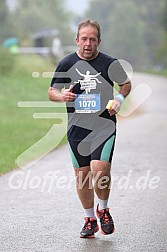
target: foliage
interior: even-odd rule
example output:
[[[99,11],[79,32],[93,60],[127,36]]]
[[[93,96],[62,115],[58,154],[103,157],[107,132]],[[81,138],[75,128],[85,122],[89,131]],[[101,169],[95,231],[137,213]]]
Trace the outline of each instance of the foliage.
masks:
[[[164,38],[163,33],[163,28],[161,24],[162,8],[163,8],[164,0],[157,1],[155,0],[146,0],[148,1],[140,0],[135,0],[138,5],[140,17],[140,21],[142,25],[143,29],[143,39],[145,46],[146,44],[147,51],[146,55],[149,60],[150,64],[150,65],[155,66],[160,64],[159,60],[157,57],[159,49],[161,43]]]
[[[162,7],[162,12],[161,10],[162,15],[161,22],[162,26],[164,29],[162,33],[162,39],[158,47],[156,52],[157,54],[157,58],[161,64],[162,66],[166,67],[167,70],[167,0],[165,0],[164,5]]]
[[[0,31],[0,43],[1,43],[7,38],[14,35],[13,30],[13,24],[11,16],[9,11],[5,3],[5,0],[1,0],[0,3],[0,22],[1,26]]]
[[[163,38],[159,45],[157,46],[156,53],[156,57],[158,64],[156,64],[160,67],[158,68],[162,68],[162,69],[166,67],[167,70],[167,32],[164,32],[163,34]]]
[[[51,1],[40,0],[32,1],[18,0],[19,4],[18,8],[14,14],[15,17],[17,17],[17,22],[16,26],[18,27],[20,23],[25,25],[20,26],[20,33],[19,35],[22,39],[27,37],[27,38],[31,36],[33,32],[43,29],[51,28],[55,28],[59,30],[60,32],[60,36],[63,42],[65,41],[69,41],[71,37],[71,30],[69,24],[70,19],[70,15],[65,9],[64,5],[64,1],[60,0],[49,0]]]
[[[140,24],[138,15],[136,7],[133,2],[134,1],[125,1],[120,5],[119,1],[118,0],[115,4],[115,8],[114,15],[113,15],[109,18],[109,22],[112,26],[111,29],[111,33],[107,33],[105,41],[110,41],[110,46],[111,50],[118,58],[122,58],[126,60],[136,67],[141,68],[141,65],[143,65],[144,58],[145,52],[144,44],[141,38],[142,38],[142,28]],[[139,55],[135,59],[134,55]],[[121,20],[123,22],[120,22],[120,18]],[[117,18],[120,17],[119,19]]]
[[[131,63],[135,69],[140,70],[147,68],[152,68],[157,65],[161,65],[165,68],[167,65],[165,56],[167,51],[166,32],[167,34],[167,0],[129,0],[125,1],[119,0],[90,0],[90,7],[85,16],[98,20],[102,29],[102,44],[101,48],[106,52],[118,58],[123,58]],[[32,34],[42,29],[51,28],[57,28],[60,32],[61,41],[65,46],[74,44],[74,35],[71,27],[74,14],[70,13],[65,7],[65,0],[51,0],[47,1],[43,0],[16,0],[17,4],[15,10],[11,11],[8,10],[5,4],[5,0],[1,0],[0,3],[0,19],[1,23],[0,38],[0,43],[7,38],[13,36],[19,38],[21,46],[32,46]]]
[[[62,41],[65,45],[71,44],[73,40],[73,34],[70,26],[71,14],[65,9],[64,0],[52,0],[48,1],[42,0],[34,0],[36,1],[30,0],[31,1],[23,0],[17,0],[16,9],[10,12],[10,16],[5,14],[5,17],[3,17],[4,23],[10,19],[12,20],[13,32],[13,36],[17,37],[20,41],[21,46],[32,46],[32,34],[40,30],[47,29],[58,29],[60,32],[60,37]],[[4,34],[1,38],[5,39]],[[7,28],[7,25],[4,27]]]
[[[167,0],[165,0],[162,10],[162,19],[161,19],[162,21],[162,25],[167,33]]]
[[[102,31],[102,49],[111,54],[117,57],[122,58],[129,61],[137,70],[142,70],[145,68],[153,67],[158,63],[159,65],[160,56],[162,49],[166,42],[164,34],[164,29],[161,24],[161,17],[163,11],[163,22],[165,23],[164,27],[165,27],[167,14],[164,10],[164,1],[167,1],[167,0],[146,0],[129,0],[125,1],[119,0],[90,0],[90,7],[87,13],[86,12],[86,17],[97,19],[101,25]]]
[[[0,48],[0,75],[3,76],[11,75],[15,67],[15,59],[16,59],[14,55],[10,53],[8,49]]]

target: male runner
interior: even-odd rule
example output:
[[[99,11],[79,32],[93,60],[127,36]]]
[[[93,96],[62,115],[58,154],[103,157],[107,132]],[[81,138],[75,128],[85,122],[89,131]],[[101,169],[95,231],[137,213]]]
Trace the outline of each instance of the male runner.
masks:
[[[94,233],[99,230],[96,217],[100,219],[101,232],[105,235],[114,233],[114,223],[108,207],[108,200],[110,192],[111,174],[111,165],[116,134],[116,118],[115,114],[119,111],[124,100],[131,90],[131,84],[124,71],[116,59],[109,56],[98,51],[98,47],[101,41],[100,27],[97,21],[89,20],[89,19],[81,22],[78,26],[76,41],[78,47],[78,51],[67,56],[59,62],[57,67],[48,92],[50,100],[56,102],[66,102],[68,117],[68,130],[67,134],[72,161],[76,177],[76,187],[78,195],[84,209],[85,215],[85,222],[80,234],[80,238],[90,238],[94,237]],[[113,94],[113,81],[117,82],[120,87],[119,92],[114,99]],[[96,193],[98,200],[98,204],[96,210],[96,215],[94,209],[94,193]],[[106,110],[106,106],[109,100],[113,100],[112,107]]]

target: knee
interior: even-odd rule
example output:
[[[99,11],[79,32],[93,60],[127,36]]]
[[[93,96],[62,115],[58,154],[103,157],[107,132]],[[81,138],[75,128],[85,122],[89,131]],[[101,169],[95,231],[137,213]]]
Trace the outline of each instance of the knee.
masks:
[[[85,182],[85,183],[89,182],[92,178],[93,177],[91,172],[90,170],[84,171],[85,170],[76,169],[75,172],[76,182],[77,184]]]
[[[98,177],[100,180],[100,178],[109,177],[110,179],[111,176],[110,169],[94,169],[93,174],[94,179],[96,177]]]
[[[92,172],[94,177],[98,176],[100,178],[107,176],[110,177],[111,168],[111,164],[108,162],[95,160],[93,161],[92,162]]]

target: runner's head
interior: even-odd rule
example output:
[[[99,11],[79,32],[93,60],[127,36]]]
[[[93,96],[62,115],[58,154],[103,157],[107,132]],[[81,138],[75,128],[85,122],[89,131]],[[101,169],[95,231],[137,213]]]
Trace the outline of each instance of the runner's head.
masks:
[[[79,23],[78,28],[76,40],[76,44],[79,46],[78,55],[81,58],[86,60],[90,60],[95,58],[98,54],[98,50],[97,49],[101,41],[100,36],[101,36],[100,27],[97,21],[86,19],[88,20],[83,21]]]
[[[77,34],[77,38],[79,38],[79,34],[81,29],[84,27],[92,26],[93,27],[97,30],[97,35],[98,41],[100,44],[101,38],[101,29],[99,23],[95,20],[86,19],[86,20],[80,22],[78,26]]]

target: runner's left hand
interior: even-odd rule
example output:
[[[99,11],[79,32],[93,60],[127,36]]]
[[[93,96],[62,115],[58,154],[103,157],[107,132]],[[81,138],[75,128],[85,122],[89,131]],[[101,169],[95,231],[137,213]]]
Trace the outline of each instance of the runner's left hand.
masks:
[[[121,107],[121,103],[117,100],[115,98],[113,101],[112,108],[110,109],[108,109],[108,111],[110,115],[111,116],[118,113]]]

